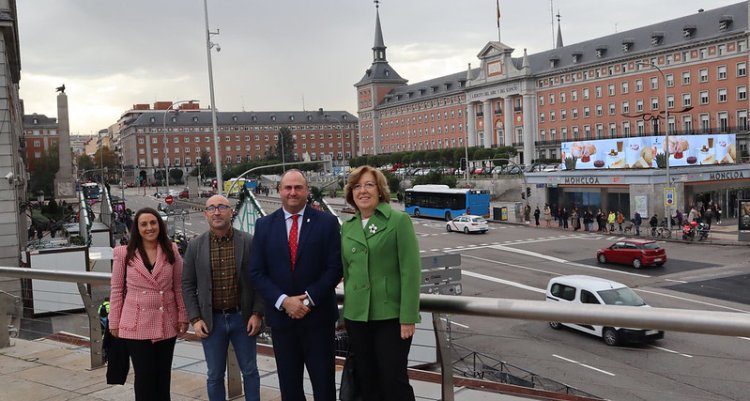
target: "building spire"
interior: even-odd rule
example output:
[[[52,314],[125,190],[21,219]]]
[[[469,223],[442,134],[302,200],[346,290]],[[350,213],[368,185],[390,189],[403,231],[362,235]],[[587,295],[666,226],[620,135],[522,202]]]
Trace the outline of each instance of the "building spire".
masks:
[[[557,20],[558,25],[557,34],[556,48],[560,48],[564,47],[563,42],[561,31],[561,29],[560,20],[561,16],[558,9],[558,13],[556,14]]]
[[[376,16],[375,37],[373,49],[373,61],[376,62],[380,61],[387,62],[386,55],[386,48],[383,37],[379,15],[379,4],[380,0],[374,0],[376,8]]]

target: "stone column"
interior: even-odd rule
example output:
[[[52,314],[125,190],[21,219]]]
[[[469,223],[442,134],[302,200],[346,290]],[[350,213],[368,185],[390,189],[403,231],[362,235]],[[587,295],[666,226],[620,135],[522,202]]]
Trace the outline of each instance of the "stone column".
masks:
[[[467,133],[467,144],[470,148],[476,146],[476,132],[475,123],[476,119],[475,108],[474,103],[468,103],[467,106],[466,113],[467,121],[466,125]]]
[[[483,123],[484,127],[483,132],[483,144],[484,148],[490,148],[492,144],[492,139],[494,135],[494,128],[492,122],[492,112],[491,101],[488,99],[483,102]]]
[[[372,137],[372,145],[373,143],[372,155],[376,155],[380,153],[380,130],[379,123],[380,119],[377,111],[373,110],[372,113],[372,131],[371,129]]]
[[[75,178],[73,175],[73,170],[72,155],[70,141],[68,105],[67,95],[62,91],[57,97],[58,130],[57,128],[58,139],[59,169],[55,176],[55,180],[54,184],[56,200],[75,198]]]
[[[512,96],[508,96],[504,98],[504,138],[505,146],[512,146],[513,142],[514,125],[513,118],[514,114]]]
[[[536,127],[536,96],[531,94],[527,94],[523,96],[523,127],[524,131],[523,134],[524,162],[525,165],[531,165],[533,159],[535,159],[535,142],[534,144]]]

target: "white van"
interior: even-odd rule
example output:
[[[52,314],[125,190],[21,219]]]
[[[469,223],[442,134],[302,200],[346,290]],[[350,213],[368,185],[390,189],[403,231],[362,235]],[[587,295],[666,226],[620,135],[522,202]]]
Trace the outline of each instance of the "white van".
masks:
[[[597,277],[582,275],[569,275],[552,278],[547,285],[546,296],[546,302],[564,302],[588,304],[613,305],[620,305],[642,307],[649,307],[633,290],[623,284]],[[603,338],[606,344],[612,346],[627,342],[641,342],[661,339],[665,336],[663,331],[654,330],[623,328],[556,322],[548,322],[553,329],[559,329],[565,326]]]

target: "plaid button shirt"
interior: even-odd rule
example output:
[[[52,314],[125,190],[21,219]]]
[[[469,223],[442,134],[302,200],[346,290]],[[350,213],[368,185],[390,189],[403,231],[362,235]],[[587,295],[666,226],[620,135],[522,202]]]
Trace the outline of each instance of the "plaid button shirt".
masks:
[[[236,263],[233,236],[234,231],[232,227],[227,236],[219,237],[210,232],[210,257],[212,276],[212,298],[213,308],[218,309],[227,309],[237,307],[240,299],[239,292],[239,281],[237,275]]]

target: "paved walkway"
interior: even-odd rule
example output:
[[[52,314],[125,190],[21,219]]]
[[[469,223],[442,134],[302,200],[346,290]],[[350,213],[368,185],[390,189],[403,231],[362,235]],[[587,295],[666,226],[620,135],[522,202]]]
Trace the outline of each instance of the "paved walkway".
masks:
[[[72,345],[48,339],[31,340],[12,339],[12,346],[0,350],[0,401],[124,401],[133,399],[133,384],[132,369],[125,386],[107,385],[105,380],[106,368],[90,370],[89,350],[86,346]],[[176,347],[172,375],[172,401],[207,400],[205,385],[205,363],[201,346],[197,343],[179,340]],[[261,377],[261,399],[265,401],[281,401],[274,360],[271,356],[258,355],[258,364]],[[455,401],[481,401],[485,400],[514,401],[551,398],[526,398],[489,392],[482,392],[456,386]],[[418,400],[439,400],[441,392],[439,384],[411,379]],[[312,401],[312,387],[305,377],[305,390]],[[340,382],[341,367],[337,367],[336,382]]]

